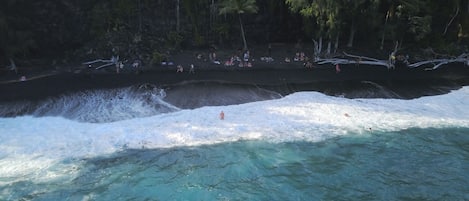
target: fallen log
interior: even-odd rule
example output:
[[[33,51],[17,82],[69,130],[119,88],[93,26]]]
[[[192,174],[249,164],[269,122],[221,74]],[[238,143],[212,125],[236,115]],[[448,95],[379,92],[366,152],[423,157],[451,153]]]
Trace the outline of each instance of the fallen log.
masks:
[[[95,68],[97,70],[101,69],[102,68],[114,65],[118,65],[119,61],[119,56],[112,56],[111,59],[107,60],[102,59],[98,59],[91,61],[86,62],[82,63],[85,65],[89,65],[90,68],[91,66],[91,64],[102,62],[103,63],[107,63],[102,65],[101,65]]]
[[[459,62],[464,63],[464,64],[469,66],[469,55],[468,53],[464,53],[457,57],[452,59],[436,59],[424,61],[422,61],[407,65],[411,68],[416,68],[425,65],[431,64],[434,66],[430,68],[426,68],[426,70],[433,70],[438,68],[442,66],[443,65],[450,63],[455,63]]]
[[[393,61],[383,60],[372,58],[370,57],[354,55],[343,52],[343,54],[347,57],[353,58],[354,59],[339,58],[323,59],[319,58],[316,62],[318,64],[330,64],[334,65],[341,64],[357,64],[381,66],[388,67],[386,68],[390,69],[394,67]],[[421,61],[415,63],[409,64],[405,62],[406,66],[410,68],[415,68],[430,64],[434,67],[424,69],[427,70],[434,70],[446,64],[459,62],[463,63],[469,67],[469,53],[464,53],[457,57],[448,59],[437,59]]]
[[[328,59],[320,59],[315,63],[320,64],[327,64],[329,63],[334,65],[341,64],[356,64],[360,65],[361,64],[368,65],[383,66],[389,69],[391,66],[387,60],[381,60],[369,57],[364,56],[360,56],[349,54],[344,52],[344,55],[351,58],[355,58],[353,59],[336,58]]]

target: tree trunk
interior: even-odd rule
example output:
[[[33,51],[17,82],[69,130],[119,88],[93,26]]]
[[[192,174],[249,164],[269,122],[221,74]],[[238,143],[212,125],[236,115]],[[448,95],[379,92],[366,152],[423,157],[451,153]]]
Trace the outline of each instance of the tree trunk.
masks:
[[[459,6],[458,4],[455,12],[455,13],[446,26],[444,31],[443,34],[444,35],[446,35],[448,29],[450,25],[451,25],[455,18],[459,13]]]
[[[215,21],[216,12],[215,3],[214,5],[214,0],[211,0],[210,11],[210,26],[209,24],[210,31],[213,31],[213,25]]]
[[[320,55],[322,51],[322,44],[323,40],[322,35],[319,39],[319,41],[318,48],[319,46],[318,51],[318,55]]]
[[[239,22],[240,23],[241,35],[242,37],[244,50],[247,50],[247,41],[246,41],[244,29],[242,21],[241,16],[242,15],[238,14]]]
[[[394,52],[395,54],[398,50],[400,46],[400,45],[399,41],[395,41],[395,45],[393,53]]]
[[[339,45],[339,35],[341,34],[337,34],[336,36],[334,48],[334,53],[336,53]]]
[[[313,61],[317,61],[319,58],[319,53],[320,55],[319,50],[319,46],[317,41],[313,39],[314,47],[314,53],[313,51],[314,56]]]
[[[326,52],[326,55],[329,56],[331,52],[331,40],[329,39]]]
[[[389,10],[386,14],[385,22],[384,25],[382,37],[380,49],[383,50],[384,46],[384,42],[386,30],[387,23],[389,16]]]
[[[139,14],[138,14],[139,16],[139,32],[141,35],[142,31],[142,9],[141,0],[138,0],[138,8],[139,12],[138,10]]]
[[[351,25],[349,39],[347,45],[347,47],[353,47],[354,36],[356,31],[355,24],[355,20],[352,19],[352,23]]]
[[[176,0],[177,3],[176,8],[176,30],[179,34],[180,30],[180,0]]]
[[[313,39],[314,45],[314,59],[315,61],[319,59],[322,51],[322,36],[321,38],[320,36],[319,41],[317,41]]]

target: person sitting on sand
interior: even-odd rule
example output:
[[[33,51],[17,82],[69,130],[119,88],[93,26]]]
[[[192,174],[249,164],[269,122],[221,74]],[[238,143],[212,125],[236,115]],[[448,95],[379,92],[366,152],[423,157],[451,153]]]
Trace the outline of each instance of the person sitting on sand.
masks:
[[[293,60],[296,62],[300,61],[300,53],[298,52],[297,51]]]
[[[217,64],[221,64],[219,60],[218,61],[217,56],[215,52],[216,51],[211,51],[209,54],[209,59],[211,63]]]
[[[239,56],[235,54],[232,58],[234,63],[236,61],[237,62],[241,62],[241,60]]]
[[[308,61],[305,63],[304,62],[304,66],[307,68],[313,68],[313,66],[312,62]]]
[[[285,57],[285,61],[286,63],[290,63],[291,61],[289,57]]]
[[[235,59],[233,55],[230,59],[225,62],[225,66],[233,66],[234,64]]]
[[[197,61],[198,60],[202,60],[203,59],[203,55],[201,53],[197,53],[196,56]]]
[[[271,57],[261,57],[261,59],[260,60],[268,63],[271,62],[272,62],[275,60]]]
[[[141,62],[139,62],[141,61],[137,59],[133,61],[132,66],[132,67],[136,69],[139,68]]]
[[[305,61],[305,53],[304,52],[300,52],[299,60],[301,61]]]
[[[177,72],[176,70],[177,73],[181,72],[182,73],[184,69],[183,69],[182,65],[178,65],[177,68]]]

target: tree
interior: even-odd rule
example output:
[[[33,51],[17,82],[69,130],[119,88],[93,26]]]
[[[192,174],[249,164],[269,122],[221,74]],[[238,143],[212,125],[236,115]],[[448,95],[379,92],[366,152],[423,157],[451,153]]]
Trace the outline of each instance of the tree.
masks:
[[[176,0],[176,30],[179,34],[180,30],[180,0]]]
[[[428,35],[432,31],[431,27],[432,17],[429,9],[428,3],[417,0],[401,0],[398,5],[396,9],[396,15],[400,18],[400,22],[402,23],[401,27],[404,27],[404,30],[408,30],[411,35],[412,33],[414,40],[419,41]]]
[[[341,26],[343,19],[340,15],[340,9],[341,3],[337,0],[316,0],[312,1],[302,0],[287,0],[285,1],[289,6],[291,11],[297,12],[306,17],[312,17],[316,19],[316,22],[319,27],[318,36],[319,34],[319,43],[315,44],[315,56],[317,56],[321,53],[322,45],[322,38],[325,34],[329,40],[327,48],[327,54],[330,54],[331,45],[331,41],[334,35],[336,43],[335,47],[337,50]]]
[[[369,29],[374,27],[373,19],[377,18],[379,2],[379,0],[352,0],[354,1],[346,0],[341,0],[340,4],[341,8],[341,14],[340,18],[347,23],[349,28],[350,28],[349,32],[349,36],[347,44],[347,47],[353,47],[353,45],[357,31],[365,31],[363,30],[369,31]]]
[[[4,5],[0,8],[0,61],[3,60],[3,62],[7,61],[8,59],[26,55],[32,50],[33,50],[37,43],[34,39],[33,36],[34,21],[33,20],[32,14],[23,10],[30,9],[33,6],[26,2],[20,1],[6,1]]]
[[[240,25],[240,29],[244,47],[244,49],[247,49],[247,44],[241,15],[245,13],[257,13],[258,9],[256,5],[256,1],[254,0],[223,0],[221,4],[221,9],[220,7],[219,13],[220,15],[225,14],[237,13]]]

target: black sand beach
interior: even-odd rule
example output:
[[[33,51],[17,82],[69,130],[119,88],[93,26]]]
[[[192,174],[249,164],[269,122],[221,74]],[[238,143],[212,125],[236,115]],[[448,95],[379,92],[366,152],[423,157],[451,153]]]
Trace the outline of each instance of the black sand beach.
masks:
[[[340,95],[349,91],[358,90],[364,84],[371,84],[387,87],[400,94],[398,98],[412,98],[427,95],[441,94],[469,83],[469,68],[461,63],[452,63],[433,70],[427,70],[420,68],[397,67],[396,69],[388,69],[382,66],[360,65],[341,65],[341,72],[336,72],[334,65],[323,65],[310,69],[304,68],[300,63],[282,64],[269,64],[260,62],[251,67],[226,67],[222,65],[218,65],[203,63],[196,63],[195,73],[189,73],[188,68],[182,73],[176,73],[176,66],[159,66],[143,70],[138,73],[131,70],[123,71],[118,74],[111,68],[106,71],[100,71],[85,68],[78,72],[56,72],[39,74],[34,80],[32,75],[25,81],[10,80],[12,76],[4,75],[0,87],[0,101],[5,102],[23,100],[38,100],[62,94],[94,89],[102,89],[117,88],[145,84],[152,84],[161,88],[192,82],[213,82],[239,84],[254,85],[273,90],[285,95],[297,91],[311,90],[318,91],[333,95]],[[366,94],[355,93],[347,96],[353,98],[370,96]],[[371,97],[379,98],[381,95],[371,95]]]

